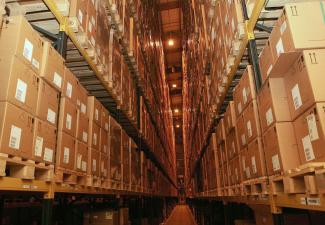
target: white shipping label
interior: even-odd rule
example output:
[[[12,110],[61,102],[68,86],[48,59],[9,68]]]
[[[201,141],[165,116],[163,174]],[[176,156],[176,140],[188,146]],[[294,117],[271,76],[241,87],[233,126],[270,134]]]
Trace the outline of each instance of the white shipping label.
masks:
[[[94,16],[92,16],[91,18],[91,22],[95,27],[96,23]]]
[[[308,135],[302,139],[303,146],[305,154],[306,161],[310,161],[315,159],[315,157],[312,145],[310,138],[310,136]]]
[[[56,72],[55,71],[53,79],[53,83],[58,87],[61,88],[62,86],[62,76]]]
[[[294,105],[295,110],[299,109],[302,105],[302,101],[299,88],[298,84],[297,84],[292,88],[291,92]]]
[[[97,134],[95,132],[93,135],[93,145],[97,145]]]
[[[319,139],[319,137],[316,121],[315,114],[311,114],[306,117],[306,118],[308,125],[309,134],[311,142],[312,141],[314,141]]]
[[[276,45],[277,55],[280,56],[280,54],[284,53],[284,48],[283,43],[281,37]]]
[[[9,143],[9,147],[15,149],[19,150],[20,146],[21,135],[22,133],[22,129],[13,125],[11,127],[11,131]]]
[[[284,21],[280,28],[281,35],[284,33],[287,27],[287,25],[286,21]]]
[[[251,159],[252,166],[252,170],[255,175],[257,173],[257,169],[255,156],[254,155]]]
[[[27,89],[27,83],[26,83],[23,81],[19,79],[18,78],[17,83],[15,97],[17,100],[23,103],[25,103],[26,99]]]
[[[32,60],[32,64],[35,68],[39,69],[40,68],[40,64],[39,61],[34,58]]]
[[[78,13],[78,19],[81,25],[83,22],[83,14],[81,10],[79,10]]]
[[[37,136],[35,141],[34,156],[40,157],[42,156],[43,146],[43,138],[38,136]]]
[[[84,131],[83,130],[82,139],[84,142],[88,142],[88,133]]]
[[[273,117],[272,108],[269,108],[267,111],[265,116],[266,116],[267,127],[268,126],[270,126],[274,121]]]
[[[237,106],[238,113],[240,114],[242,111],[242,106],[240,101]]]
[[[96,172],[97,168],[96,170],[97,164],[97,163],[96,159],[93,159],[92,162],[92,168],[93,172]]]
[[[273,68],[273,64],[272,66],[271,64],[267,71],[267,78],[269,76]]]
[[[43,156],[44,161],[51,162],[53,161],[53,155],[54,151],[53,150],[49,148],[45,148],[44,153],[44,158]]]
[[[55,112],[49,108],[48,107],[47,120],[47,121],[53,124],[55,124],[56,120],[56,112]]]
[[[321,199],[320,198],[308,197],[307,198],[307,204],[313,206],[320,206],[321,204]]]
[[[95,120],[97,120],[98,122],[99,118],[99,113],[98,109],[95,109]]]
[[[79,154],[77,156],[77,169],[81,169],[81,168],[82,164],[81,166],[82,162],[82,156],[83,155]]]
[[[87,162],[86,161],[82,161],[81,166],[81,170],[85,172],[87,171]]]
[[[73,88],[71,83],[68,82],[67,85],[66,92],[66,96],[70,98],[72,97]]]
[[[277,153],[276,155],[272,156],[272,163],[273,171],[277,171],[281,169],[280,164],[279,157]]]
[[[242,134],[241,137],[242,145],[246,145],[246,138],[245,134]]]
[[[251,121],[248,121],[247,124],[247,126],[248,138],[252,137],[253,133],[252,135],[252,128]]]
[[[90,20],[88,23],[88,30],[91,34],[92,31],[92,28],[93,26]]]
[[[247,102],[247,94],[245,86],[242,91],[243,101],[245,105]]]
[[[66,147],[64,147],[64,148],[63,163],[68,164],[69,163],[70,149]]]
[[[71,130],[72,116],[68,113],[67,112],[66,119],[66,129]]]
[[[33,49],[34,46],[33,45],[28,39],[25,39],[23,52],[23,56],[29,61],[31,62],[32,61]]]
[[[108,131],[109,127],[108,128],[108,123],[105,123],[105,130]]]
[[[85,104],[81,103],[81,112],[84,114],[86,114],[87,108]]]

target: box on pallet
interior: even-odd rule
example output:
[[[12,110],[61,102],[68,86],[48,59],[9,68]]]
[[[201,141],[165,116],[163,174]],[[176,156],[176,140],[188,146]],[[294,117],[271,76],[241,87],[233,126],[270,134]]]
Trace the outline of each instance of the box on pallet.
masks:
[[[75,75],[67,68],[65,68],[64,73],[64,80],[63,85],[62,96],[68,98],[73,104],[77,105],[77,99],[81,97],[79,94],[78,90],[80,85],[81,85]]]
[[[109,159],[108,155],[104,153],[100,153],[100,176],[105,179],[107,179],[109,174]]]
[[[266,169],[264,152],[263,148],[262,139],[259,137],[258,137],[248,144],[248,148],[247,148],[249,160],[248,159],[249,163],[248,165],[250,168],[251,174],[251,178],[257,178],[261,177],[266,176]]]
[[[105,130],[107,133],[109,130],[109,116],[110,118],[108,110],[103,106],[101,108],[101,128]]]
[[[100,150],[100,131],[100,127],[93,121],[89,120],[88,134],[89,134],[88,142],[88,146],[98,151]]]
[[[88,160],[88,148],[87,144],[84,143],[80,141],[77,141],[76,146],[76,170],[77,172],[81,172],[85,173],[87,172]]]
[[[75,138],[71,136],[63,131],[59,131],[58,134],[57,144],[56,157],[56,167],[57,167],[70,170],[74,170],[75,168],[75,162],[76,142]]]
[[[249,143],[254,139],[257,137],[261,137],[261,132],[259,116],[258,112],[257,101],[255,100],[253,100],[246,108],[243,113],[244,120],[245,132],[247,138],[247,142]]]
[[[88,107],[88,93],[86,89],[79,83],[79,85],[77,87],[77,107],[80,111],[80,112],[88,117],[89,110]]]
[[[230,101],[226,111],[224,115],[224,122],[225,130],[226,134],[229,134],[234,127],[235,129],[236,123],[235,106],[234,102],[232,101]]]
[[[101,173],[100,175],[100,152],[97,150],[93,148],[88,148],[88,166],[89,164],[88,172],[90,175],[94,175],[96,177],[100,177]]]
[[[89,132],[89,124],[90,122],[88,117],[82,113],[81,112],[79,109],[77,112],[77,127],[76,138],[80,141],[85,144],[88,144],[88,140],[91,134]]]
[[[105,129],[101,128],[100,129],[100,144],[99,148],[100,152],[107,154],[108,154],[109,150],[108,151],[109,147],[109,137],[108,139],[109,135],[108,133]]]
[[[60,103],[59,126],[58,124],[58,127],[59,131],[63,131],[72,136],[73,137],[77,136],[76,135],[77,121],[77,110],[76,106],[69,101],[69,99],[65,98],[61,98]]]
[[[23,63],[20,59],[15,56],[1,59],[0,64],[0,72],[5,75],[1,76],[0,79],[1,86],[0,93],[0,101],[7,101],[13,104],[34,115],[36,114],[39,79],[34,71],[27,64]]]
[[[86,32],[87,26],[87,8],[88,0],[70,0],[70,4],[69,23],[70,27],[76,32]]]
[[[99,126],[101,126],[101,121],[102,117],[101,112],[102,114],[102,106],[100,102],[93,96],[89,96],[88,99],[88,117],[93,121]]]
[[[226,145],[227,155],[229,160],[237,156],[239,151],[239,147],[237,139],[236,131],[235,129],[228,133],[228,134],[226,138]]]

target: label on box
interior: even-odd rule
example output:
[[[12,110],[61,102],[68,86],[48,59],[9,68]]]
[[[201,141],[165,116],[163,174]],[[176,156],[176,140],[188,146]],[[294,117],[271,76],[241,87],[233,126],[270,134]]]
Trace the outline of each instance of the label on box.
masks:
[[[66,92],[66,96],[70,98],[72,97],[72,93],[73,89],[72,84],[68,82],[67,85]]]
[[[51,162],[53,161],[53,155],[54,151],[52,149],[48,148],[45,147],[44,154],[44,158],[43,156],[44,161]]]
[[[17,83],[15,97],[17,100],[23,103],[25,103],[27,91],[27,83],[26,83],[23,81],[19,79],[18,78]]]
[[[279,157],[277,153],[276,155],[272,156],[272,161],[273,171],[276,171],[281,169],[280,164]]]
[[[246,138],[245,134],[242,134],[241,137],[242,145],[246,145]]]
[[[20,146],[21,135],[22,133],[22,129],[13,125],[12,124],[11,129],[9,144],[9,147],[15,149],[19,150]]]
[[[321,205],[321,201],[320,198],[307,197],[307,204],[313,206],[320,206]]]
[[[79,154],[77,156],[77,169],[81,169],[81,168],[82,164],[81,166],[82,162],[82,156],[83,155]]]
[[[106,131],[108,131],[109,127],[107,121],[104,126]]]
[[[35,68],[39,69],[40,66],[39,61],[34,58],[32,60],[32,64]]]
[[[94,133],[93,136],[93,145],[97,145],[97,133]]]
[[[252,135],[252,130],[251,121],[248,121],[247,124],[247,126],[248,138],[252,137],[253,133]]]
[[[55,124],[56,120],[56,112],[55,112],[49,108],[48,107],[47,120],[47,121],[53,124]]]
[[[84,114],[86,114],[87,108],[85,104],[81,103],[81,112]]]
[[[302,101],[299,88],[298,84],[297,84],[292,88],[291,92],[294,105],[295,110],[299,109],[302,105]]]
[[[287,27],[287,25],[286,21],[284,21],[280,28],[281,35],[284,33]]]
[[[239,115],[242,111],[242,106],[240,101],[237,106],[238,112]]]
[[[303,146],[305,154],[306,161],[310,161],[315,159],[315,157],[312,145],[310,138],[310,136],[308,135],[302,139]]]
[[[93,159],[92,162],[92,168],[93,172],[96,172],[97,168],[96,170],[97,164],[97,163],[96,159]]]
[[[71,130],[72,116],[68,113],[67,112],[66,119],[66,129]]]
[[[99,119],[99,114],[98,109],[95,109],[95,120],[98,121]]]
[[[305,197],[301,197],[300,200],[300,204],[303,205],[307,205],[307,202]]]
[[[267,76],[267,78],[270,74],[273,68],[273,65],[270,65],[268,69],[266,74]]]
[[[251,159],[252,166],[252,170],[254,174],[257,173],[256,160],[254,155]]]
[[[85,172],[87,171],[87,162],[86,161],[82,161],[81,166],[81,170]]]
[[[245,105],[247,102],[247,94],[245,86],[242,91],[243,101]]]
[[[35,156],[40,157],[42,156],[43,144],[43,138],[38,136],[37,135],[35,142],[34,154]]]
[[[88,142],[88,133],[84,131],[83,130],[82,139],[84,142]]]
[[[280,54],[284,53],[284,48],[282,39],[280,38],[276,45],[277,55],[280,56]]]
[[[30,42],[26,37],[24,44],[23,55],[27,60],[31,62],[32,60],[33,50],[33,46],[32,42]]]
[[[81,10],[79,8],[78,15],[78,19],[81,25],[83,22],[83,14]]]
[[[306,118],[308,125],[309,134],[311,142],[312,141],[314,141],[319,139],[319,137],[316,121],[315,114],[311,114],[306,117]]]
[[[266,118],[267,126],[270,126],[273,122],[274,121],[273,116],[272,110],[273,109],[269,108],[266,113]]]
[[[64,148],[63,163],[68,164],[69,162],[70,149],[66,147],[64,147]]]
[[[62,86],[62,76],[56,72],[55,71],[53,79],[53,83],[58,87],[61,88]]]

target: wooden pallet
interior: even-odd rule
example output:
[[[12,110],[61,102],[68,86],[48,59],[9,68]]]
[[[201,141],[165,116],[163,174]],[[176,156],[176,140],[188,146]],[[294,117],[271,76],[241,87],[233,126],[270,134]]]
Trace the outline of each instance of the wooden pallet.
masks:
[[[249,180],[242,182],[243,188],[243,195],[248,196],[253,196],[268,195],[269,193],[269,181],[268,177],[260,177],[262,178],[258,178]]]
[[[5,177],[11,177],[18,178],[26,180],[42,180],[48,182],[52,181],[54,172],[54,166],[49,164],[42,163],[38,163],[33,160],[25,159],[17,156],[13,156],[8,154],[0,153],[0,176]]]
[[[117,190],[121,190],[122,188],[122,183],[119,181],[114,180],[110,180],[110,189]]]
[[[274,176],[270,178],[270,182],[273,195],[282,194],[310,194],[308,195],[325,194],[325,163],[321,162],[322,163],[308,163],[288,171],[281,175]]]
[[[98,188],[102,187],[102,178],[94,175],[87,175],[87,186],[89,187],[93,187]]]
[[[56,167],[55,170],[55,182],[58,183],[62,183],[71,185],[75,185],[86,186],[87,184],[87,177],[85,173],[83,173],[67,169],[58,167]]]
[[[228,192],[230,196],[243,196],[243,185],[239,184],[235,185],[233,185],[229,187],[228,188]]]

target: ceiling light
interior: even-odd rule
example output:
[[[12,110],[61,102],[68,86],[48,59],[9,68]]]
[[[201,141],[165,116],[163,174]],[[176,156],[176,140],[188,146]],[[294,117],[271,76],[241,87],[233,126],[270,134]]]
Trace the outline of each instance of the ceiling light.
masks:
[[[175,88],[178,86],[175,84],[173,84],[172,87]]]
[[[179,109],[175,109],[174,112],[177,113],[179,112]]]
[[[180,128],[180,125],[178,124],[177,123],[176,128]]]
[[[169,39],[168,42],[169,47],[170,46],[174,46],[174,40],[173,39]]]

